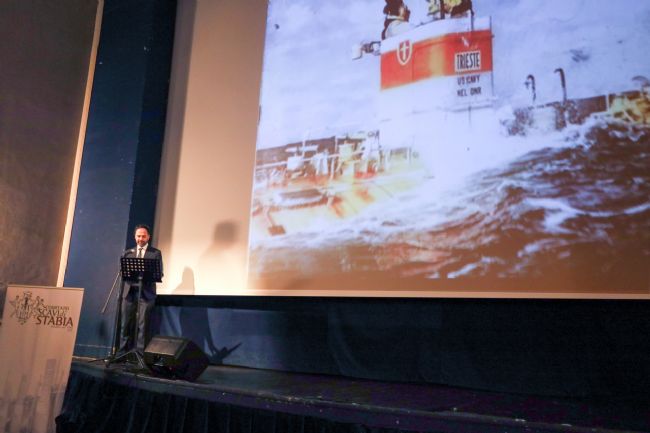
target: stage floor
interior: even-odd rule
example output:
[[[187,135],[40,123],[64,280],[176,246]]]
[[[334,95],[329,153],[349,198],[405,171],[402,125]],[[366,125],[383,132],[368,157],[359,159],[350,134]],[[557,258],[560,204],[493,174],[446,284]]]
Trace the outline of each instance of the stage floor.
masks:
[[[539,432],[650,431],[650,401],[640,402],[639,398],[599,401],[517,395],[422,384],[378,382],[333,376],[291,373],[224,366],[211,366],[194,382],[166,379],[131,370],[126,364],[116,364],[106,367],[104,363],[75,357],[72,367],[72,374],[87,375],[104,380],[157,393],[164,393],[195,399],[259,409],[320,418],[372,427],[390,428],[402,430],[463,432]]]

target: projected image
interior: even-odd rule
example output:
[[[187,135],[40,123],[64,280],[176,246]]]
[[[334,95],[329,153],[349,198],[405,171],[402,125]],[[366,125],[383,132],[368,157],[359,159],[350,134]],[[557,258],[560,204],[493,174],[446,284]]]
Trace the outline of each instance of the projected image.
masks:
[[[325,2],[283,0],[269,3],[251,217],[249,271],[252,279],[278,282],[274,289],[399,292],[413,290],[425,293],[446,290],[538,292],[650,293],[650,59],[646,54],[650,31],[650,3],[634,1],[527,0],[338,0]],[[281,281],[302,282],[283,287]]]

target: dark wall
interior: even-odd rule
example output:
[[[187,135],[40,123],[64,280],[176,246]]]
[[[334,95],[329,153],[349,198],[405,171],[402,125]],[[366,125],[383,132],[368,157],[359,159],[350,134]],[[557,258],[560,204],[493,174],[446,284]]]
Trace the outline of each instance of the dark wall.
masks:
[[[75,354],[102,357],[111,343],[115,303],[109,303],[109,308],[103,316],[101,310],[117,274],[120,253],[133,243],[132,228],[139,223],[153,224],[167,101],[168,82],[170,70],[175,10],[175,0],[107,0],[104,9],[98,55],[82,163],[72,236],[65,278],[65,286],[85,287],[84,303]]]
[[[0,225],[2,232],[0,239],[0,281],[38,285],[56,285],[68,207],[69,197],[90,62],[98,0],[63,0],[55,2],[47,0],[3,0],[0,5]]]

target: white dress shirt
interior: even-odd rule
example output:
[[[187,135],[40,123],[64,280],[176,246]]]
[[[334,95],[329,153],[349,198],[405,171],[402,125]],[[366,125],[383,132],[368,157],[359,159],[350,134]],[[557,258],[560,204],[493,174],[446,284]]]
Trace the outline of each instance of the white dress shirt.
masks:
[[[148,246],[148,243],[143,246],[144,247],[136,246],[136,257],[139,258],[143,258]]]

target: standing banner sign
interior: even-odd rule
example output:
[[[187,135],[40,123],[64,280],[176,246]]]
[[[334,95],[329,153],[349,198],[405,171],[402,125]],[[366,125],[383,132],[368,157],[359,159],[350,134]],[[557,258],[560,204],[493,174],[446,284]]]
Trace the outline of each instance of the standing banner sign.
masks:
[[[55,431],[54,419],[60,412],[70,370],[83,296],[83,289],[21,286],[14,285],[7,288],[0,330],[0,433],[47,433]]]

